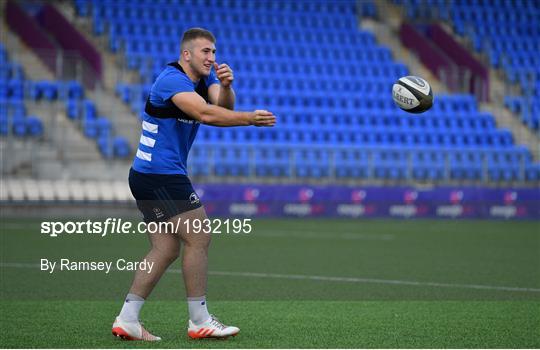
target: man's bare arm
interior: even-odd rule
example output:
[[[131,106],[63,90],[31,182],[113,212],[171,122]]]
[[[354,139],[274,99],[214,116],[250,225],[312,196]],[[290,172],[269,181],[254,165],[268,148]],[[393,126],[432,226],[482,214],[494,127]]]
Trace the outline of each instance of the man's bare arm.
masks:
[[[256,110],[252,112],[233,111],[219,106],[208,104],[201,96],[194,92],[183,92],[177,94],[172,97],[172,102],[185,113],[196,120],[204,124],[223,127],[232,126],[247,126],[251,125],[258,126],[274,126],[276,121],[275,117],[271,112],[264,110]]]
[[[218,105],[225,108],[232,110],[234,110],[235,100],[235,94],[234,90],[231,85],[228,87],[220,86],[219,96],[218,101]]]
[[[209,97],[211,103],[227,109],[234,110],[235,102],[235,94],[234,90],[231,86],[227,87],[217,84],[212,84],[209,88]]]

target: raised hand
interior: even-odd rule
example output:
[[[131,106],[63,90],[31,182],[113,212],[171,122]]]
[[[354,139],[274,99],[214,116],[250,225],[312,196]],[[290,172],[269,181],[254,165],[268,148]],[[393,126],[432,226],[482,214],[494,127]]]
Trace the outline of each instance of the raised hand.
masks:
[[[215,61],[214,66],[214,67],[216,74],[216,75],[220,82],[222,87],[230,87],[234,79],[233,71],[228,65],[224,63],[218,65]]]

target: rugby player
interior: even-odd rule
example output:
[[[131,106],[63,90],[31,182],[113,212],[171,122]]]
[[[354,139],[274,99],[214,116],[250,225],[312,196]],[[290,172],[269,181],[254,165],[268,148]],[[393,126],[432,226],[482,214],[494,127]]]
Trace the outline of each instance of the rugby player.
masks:
[[[211,240],[210,234],[198,233],[192,227],[182,224],[188,219],[190,223],[207,218],[205,211],[187,176],[187,156],[201,123],[218,127],[239,126],[251,126],[270,127],[275,125],[277,119],[270,111],[258,110],[248,112],[234,111],[235,95],[232,85],[234,78],[232,69],[226,64],[218,64],[216,60],[215,37],[211,32],[201,28],[193,28],[186,31],[182,36],[179,61],[168,64],[156,79],[150,91],[143,115],[142,132],[140,143],[129,174],[129,185],[138,207],[146,222],[181,221],[177,232],[161,233],[149,233],[151,248],[143,260],[155,263],[152,272],[137,270],[122,308],[113,325],[112,334],[127,340],[156,341],[162,339],[147,331],[139,321],[139,313],[146,299],[170,264],[179,257],[181,244],[183,244],[182,269],[189,313],[188,336],[192,338],[225,338],[238,334],[239,328],[225,325],[208,312],[206,301],[208,248]]]

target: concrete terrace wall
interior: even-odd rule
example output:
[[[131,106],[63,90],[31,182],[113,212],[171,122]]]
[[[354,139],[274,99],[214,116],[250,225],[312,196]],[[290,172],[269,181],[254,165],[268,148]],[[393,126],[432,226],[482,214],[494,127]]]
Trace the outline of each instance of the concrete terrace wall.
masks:
[[[56,59],[58,51],[52,40],[44,33],[36,20],[25,12],[15,1],[10,0],[5,3],[5,10],[7,23],[11,30],[17,34],[27,46],[29,46],[34,52],[51,71],[51,72],[55,72],[56,68]]]
[[[471,93],[475,94],[480,101],[487,101],[489,96],[489,69],[480,62],[465,48],[459,43],[438,24],[435,23],[428,26],[427,33],[432,42],[458,65],[464,67],[470,71],[472,75],[469,88]]]
[[[85,62],[90,69],[84,69],[83,76],[85,86],[93,87],[97,79],[101,80],[103,72],[102,57],[98,50],[70,23],[63,16],[55,7],[49,4],[45,4],[39,12],[37,17],[41,26],[51,34],[62,48],[64,50],[77,53]]]

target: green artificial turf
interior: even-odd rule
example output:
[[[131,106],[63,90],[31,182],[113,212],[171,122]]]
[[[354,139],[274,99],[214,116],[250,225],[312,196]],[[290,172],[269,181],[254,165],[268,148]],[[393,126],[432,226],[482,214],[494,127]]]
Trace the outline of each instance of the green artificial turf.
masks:
[[[132,272],[110,272],[58,271],[52,274],[39,270],[40,259],[55,260],[65,258],[80,261],[115,261],[120,258],[137,261],[149,249],[145,235],[109,235],[105,237],[75,235],[52,238],[40,233],[40,221],[3,219],[1,229],[0,347],[171,347],[266,348],[273,347],[448,348],[540,348],[540,232],[538,222],[395,220],[326,220],[320,219],[254,220],[252,233],[246,235],[224,234],[214,237],[210,253],[208,297],[210,310],[224,321],[241,327],[241,335],[226,341],[190,341],[186,338],[187,314],[179,261],[175,263],[164,277],[144,307],[141,317],[149,329],[164,339],[160,344],[121,342],[110,335],[111,324],[119,310],[132,278]]]
[[[146,306],[142,318],[150,330],[164,339],[158,344],[120,341],[110,334],[110,327],[119,303],[103,301],[17,301],[2,303],[2,347],[37,347],[86,348],[93,347],[116,348],[144,347],[199,348],[326,348],[330,347],[351,348],[539,348],[540,303],[520,301],[473,302],[467,301],[372,301],[368,302],[296,301],[262,301],[234,302],[218,301],[210,304],[213,310],[234,322],[242,330],[238,336],[227,340],[188,340],[186,333],[186,316],[183,303],[170,301],[157,301]]]

